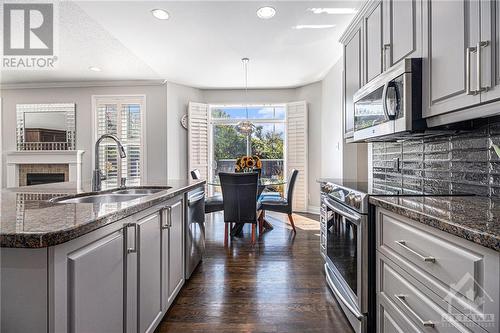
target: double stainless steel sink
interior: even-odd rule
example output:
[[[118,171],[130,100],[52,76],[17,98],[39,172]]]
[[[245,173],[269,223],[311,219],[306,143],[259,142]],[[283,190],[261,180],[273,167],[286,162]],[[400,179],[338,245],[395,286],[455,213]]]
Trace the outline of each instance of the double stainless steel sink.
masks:
[[[60,197],[50,200],[55,203],[69,204],[74,203],[95,203],[99,204],[104,203],[113,203],[124,202],[133,200],[157,193],[163,191],[167,190],[172,187],[165,186],[167,187],[154,187],[122,188],[114,190],[104,193],[90,193],[87,195],[79,195],[68,197]]]

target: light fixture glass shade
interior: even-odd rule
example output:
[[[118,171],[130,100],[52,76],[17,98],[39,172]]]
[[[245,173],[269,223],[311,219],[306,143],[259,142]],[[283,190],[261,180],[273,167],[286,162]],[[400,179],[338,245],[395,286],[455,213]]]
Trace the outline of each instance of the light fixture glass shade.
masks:
[[[254,132],[255,128],[255,126],[252,122],[248,121],[241,121],[236,125],[236,129],[238,133],[245,135],[250,135]]]

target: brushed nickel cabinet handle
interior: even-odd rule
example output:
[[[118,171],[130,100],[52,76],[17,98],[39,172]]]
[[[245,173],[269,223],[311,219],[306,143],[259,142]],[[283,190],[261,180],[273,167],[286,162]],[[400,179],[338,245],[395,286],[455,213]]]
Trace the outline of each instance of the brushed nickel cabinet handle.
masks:
[[[471,90],[471,53],[476,53],[478,48],[474,47],[467,47],[466,50],[466,94],[469,95],[477,95],[477,91],[473,90]]]
[[[423,261],[426,262],[430,262],[435,263],[436,260],[435,257],[431,256],[424,256],[412,249],[405,243],[407,242],[403,240],[395,241],[395,243],[396,243],[419,258]]]
[[[391,48],[391,44],[384,44],[382,49],[383,63],[383,71],[386,71],[387,69],[386,57],[387,57],[386,51]]]
[[[167,220],[165,224],[163,226],[162,224],[162,229],[169,229],[171,227],[172,213],[172,208],[171,206],[167,206],[164,208],[167,212]]]
[[[428,320],[423,320],[409,305],[406,301],[406,295],[399,294],[395,294],[396,300],[397,298],[400,302],[412,315],[416,317],[419,322],[425,327],[435,327],[435,325],[432,321]]]
[[[476,93],[486,92],[490,89],[489,88],[488,86],[482,87],[482,60],[481,49],[490,45],[489,41],[482,41],[477,44],[476,48],[477,60],[477,89]]]
[[[129,228],[132,227],[134,228],[134,247],[128,247],[128,242],[127,245],[127,253],[137,253],[137,245],[138,239],[137,224],[135,223],[128,223],[125,225],[126,235],[126,241],[128,238],[127,234]]]

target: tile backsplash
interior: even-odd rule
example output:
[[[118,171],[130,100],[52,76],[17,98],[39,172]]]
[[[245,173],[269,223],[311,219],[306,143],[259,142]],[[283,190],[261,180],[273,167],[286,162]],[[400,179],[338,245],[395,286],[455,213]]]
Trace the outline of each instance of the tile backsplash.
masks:
[[[397,191],[401,193],[413,194],[426,193],[430,194],[461,193],[468,193],[486,196],[500,196],[500,160],[493,148],[493,144],[500,145],[500,118],[493,118],[486,121],[475,129],[464,133],[423,139],[411,139],[401,142],[387,142],[373,143],[372,150],[372,166],[374,187],[379,189]]]

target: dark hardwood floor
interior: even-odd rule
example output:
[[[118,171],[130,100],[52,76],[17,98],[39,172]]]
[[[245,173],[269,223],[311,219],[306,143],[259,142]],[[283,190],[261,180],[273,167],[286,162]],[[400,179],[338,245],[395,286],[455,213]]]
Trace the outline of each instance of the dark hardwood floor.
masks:
[[[298,234],[294,237],[285,215],[268,213],[267,218],[274,226],[274,230],[265,233],[259,237],[256,245],[252,246],[250,240],[250,225],[244,227],[244,239],[233,238],[230,248],[223,248],[223,226],[221,213],[215,213],[207,223],[207,249],[205,258],[181,291],[173,305],[155,332],[215,332],[219,333],[248,332],[352,332],[348,322],[325,283],[322,259],[319,252],[319,227],[318,216],[293,214]]]

